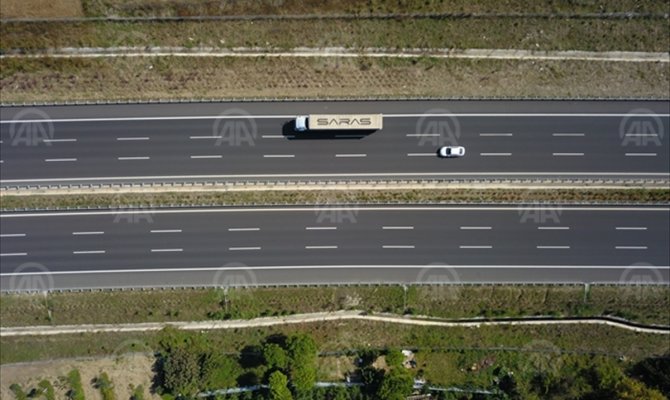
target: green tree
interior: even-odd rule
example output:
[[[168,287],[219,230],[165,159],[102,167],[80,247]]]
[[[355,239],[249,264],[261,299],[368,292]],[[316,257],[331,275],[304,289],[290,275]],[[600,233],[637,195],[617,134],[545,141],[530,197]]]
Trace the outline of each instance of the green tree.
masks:
[[[16,399],[17,400],[27,400],[28,398],[27,394],[24,392],[23,388],[18,384],[14,383],[10,385],[9,389],[13,392]]]
[[[139,385],[139,386],[132,388],[132,394],[130,400],[144,400],[144,389],[143,385]]]
[[[300,334],[288,338],[289,366],[290,376],[293,387],[298,394],[303,394],[307,393],[313,389],[316,382],[317,372],[317,355],[318,349],[312,337],[306,334]]]
[[[385,358],[386,364],[390,367],[402,367],[402,364],[404,360],[404,356],[400,350],[396,349],[391,349],[386,352]]]
[[[665,398],[662,393],[654,389],[652,389],[646,386],[641,382],[625,376],[617,385],[616,390],[616,398],[620,400],[636,400],[640,399],[651,400],[664,400]]]
[[[263,356],[266,364],[270,369],[277,368],[283,370],[287,368],[288,364],[288,356],[286,352],[282,347],[277,344],[273,343],[266,343],[263,347]]]
[[[38,384],[38,388],[40,392],[44,397],[47,400],[55,400],[55,392],[53,386],[49,380],[45,379],[42,379]]]
[[[382,400],[403,400],[412,393],[414,380],[408,371],[402,368],[393,368],[383,376],[382,380],[377,393],[378,398]]]
[[[165,354],[162,366],[163,380],[163,388],[169,393],[176,395],[190,396],[195,394],[198,390],[200,374],[200,370],[199,355],[191,349],[185,346],[177,346],[171,348],[169,353]]]
[[[103,400],[115,400],[116,396],[115,396],[112,383],[108,376],[106,372],[103,372],[95,379],[94,386],[96,388],[100,391]]]
[[[208,353],[203,356],[201,362],[201,380],[204,388],[217,389],[234,386],[236,385],[236,376],[240,373],[238,364],[236,360],[221,353]]]
[[[292,400],[293,398],[291,393],[288,387],[288,379],[284,374],[279,371],[274,371],[269,377],[269,384],[270,400]]]

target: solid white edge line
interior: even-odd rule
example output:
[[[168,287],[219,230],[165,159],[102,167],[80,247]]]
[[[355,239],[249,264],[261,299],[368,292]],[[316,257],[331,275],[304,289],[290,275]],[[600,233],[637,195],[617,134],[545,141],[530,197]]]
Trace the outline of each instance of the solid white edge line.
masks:
[[[180,233],[183,231],[180,229],[165,229],[161,230],[150,230],[150,233]]]
[[[72,254],[104,254],[107,252],[104,250],[85,250],[81,251],[73,251]]]
[[[72,232],[72,235],[78,236],[79,235],[103,235],[104,233],[104,231],[80,231],[76,232]]]
[[[329,207],[329,210],[338,211],[358,210],[363,211],[518,211],[518,207],[464,207],[442,206],[400,207],[353,207],[345,206],[335,207]],[[286,212],[290,211],[307,212],[314,212],[314,208],[308,207],[282,208],[251,208],[229,209],[225,208],[205,209],[194,208],[188,209],[159,209],[151,210],[151,214],[214,213],[257,212]],[[54,216],[79,216],[102,215],[137,214],[146,214],[146,211],[140,210],[109,210],[105,211],[56,212],[34,213],[18,213],[4,214],[0,213],[0,218],[16,218],[31,217]],[[628,212],[632,211],[647,212],[666,212],[670,211],[670,207],[576,207],[566,208],[559,206],[542,206],[538,209],[549,210],[562,210],[563,212],[576,211],[617,211]]]
[[[242,179],[251,178],[295,178],[313,177],[317,178],[336,177],[351,177],[406,176],[567,176],[639,176],[670,177],[670,173],[662,172],[643,172],[639,173],[631,172],[499,172],[494,171],[490,172],[463,172],[459,173],[437,172],[413,173],[400,172],[378,173],[325,174],[268,174],[246,175],[192,175],[170,176],[132,176],[110,177],[85,177],[63,178],[28,179],[0,180],[0,183],[45,182],[80,181],[137,180],[168,179],[226,179],[238,178]],[[436,154],[430,153],[432,155],[436,156]]]
[[[181,252],[184,250],[181,248],[167,248],[163,249],[151,249],[152,254],[153,253],[164,252]]]
[[[7,238],[20,237],[24,237],[27,235],[24,233],[17,233],[13,234],[0,234],[0,238]]]
[[[518,266],[510,265],[392,265],[312,265],[310,266],[247,266],[241,269],[254,270],[299,270],[322,269],[436,269],[534,269],[571,269],[620,270],[641,269],[670,270],[670,266],[639,266],[629,265],[621,266],[585,265],[522,265]],[[191,268],[167,268],[145,269],[125,269],[70,271],[24,272],[0,273],[0,277],[23,276],[56,275],[97,274],[138,273],[175,272],[196,272],[219,271],[239,271],[241,267],[193,267]],[[24,255],[27,253],[18,253]]]
[[[97,118],[74,118],[52,119],[18,120],[1,120],[0,124],[39,123],[51,122],[53,123],[76,122],[102,122],[125,121],[145,121],[168,120],[206,120],[229,119],[278,119],[295,118],[295,115],[204,115],[202,116],[170,116],[148,117],[119,117]],[[427,117],[571,117],[658,117],[665,118],[670,117],[670,114],[652,113],[638,114],[640,113],[423,113],[413,114],[382,114],[386,118],[404,118]]]

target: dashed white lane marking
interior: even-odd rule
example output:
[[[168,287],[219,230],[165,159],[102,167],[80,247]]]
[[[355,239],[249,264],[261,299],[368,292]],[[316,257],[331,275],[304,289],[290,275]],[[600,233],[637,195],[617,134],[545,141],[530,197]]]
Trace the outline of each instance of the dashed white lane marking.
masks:
[[[116,140],[119,141],[146,141],[151,139],[148,137],[117,137]]]
[[[222,157],[222,155],[191,155],[190,158],[193,159],[221,159]]]
[[[583,133],[553,133],[552,136],[559,137],[583,137],[586,135]]]
[[[620,250],[645,250],[649,247],[645,246],[615,246],[615,249]]]
[[[260,231],[260,228],[256,227],[252,227],[250,228],[228,228],[228,231],[231,232],[236,232],[253,231]]]
[[[181,248],[166,248],[162,249],[151,249],[151,252],[181,252],[184,250]]]
[[[539,245],[535,247],[538,249],[570,249],[570,246],[558,245]]]
[[[630,157],[653,157],[657,156],[657,153],[625,153],[625,156]]]
[[[584,156],[584,153],[552,153],[553,156]]]
[[[264,158],[294,158],[295,156],[296,155],[288,154],[274,154],[272,155],[263,155]]]
[[[490,230],[493,228],[490,226],[460,226],[459,228],[462,230]]]
[[[625,136],[628,137],[656,137],[659,135],[656,133],[626,133]]]
[[[416,247],[413,245],[383,245],[382,248],[385,249],[413,249]]]
[[[180,229],[165,229],[161,230],[150,230],[150,233],[180,233],[183,231]]]
[[[77,142],[77,139],[73,138],[65,138],[63,139],[43,139],[42,141],[45,143],[51,143],[70,142]]]
[[[257,250],[261,250],[261,247],[229,247],[228,251],[242,251]]]
[[[361,157],[365,157],[368,155],[366,154],[360,153],[356,153],[354,154],[336,154],[335,157],[340,158]]]
[[[413,230],[414,228],[414,226],[383,226],[382,229],[385,230]]]
[[[571,227],[563,226],[540,226],[536,228],[539,230],[569,230],[570,228]]]
[[[4,160],[0,160],[0,164],[4,163]]]
[[[339,247],[336,245],[318,245],[314,246],[305,246],[305,249],[336,249]]]
[[[10,234],[0,234],[0,238],[7,238],[20,237],[24,237],[27,235],[24,233],[14,233]]]
[[[29,253],[0,253],[0,257],[6,257],[21,256],[25,256]]]
[[[45,159],[45,162],[76,162],[77,160],[77,158],[56,158],[52,159]]]
[[[328,226],[330,227],[305,227],[305,230],[337,230],[337,227],[332,227]]]
[[[441,135],[438,133],[424,133],[420,134],[406,134],[407,137],[438,137]]]
[[[460,245],[459,248],[462,249],[491,249],[494,247],[491,245]]]
[[[140,156],[136,157],[117,157],[118,160],[123,161],[142,160],[148,160],[151,158],[148,156]]]
[[[480,156],[510,156],[513,154],[511,153],[480,153]]]
[[[407,156],[412,157],[433,156],[437,156],[436,155],[435,153],[407,153]]]
[[[296,136],[294,135],[263,135],[260,137],[270,139],[281,139],[286,138],[288,139],[293,138]]]
[[[82,251],[74,251],[71,253],[76,254],[104,254],[107,252],[104,250],[84,250]]]
[[[205,139],[223,139],[223,136],[214,136],[211,135],[207,136],[191,136],[188,138],[192,140]]]
[[[104,233],[104,231],[80,231],[76,232],[72,232],[72,235],[103,235]]]
[[[511,133],[480,133],[479,136],[484,137],[510,137],[514,135]]]
[[[619,230],[646,230],[649,228],[645,227],[639,227],[630,226],[626,227],[617,227],[614,229]]]

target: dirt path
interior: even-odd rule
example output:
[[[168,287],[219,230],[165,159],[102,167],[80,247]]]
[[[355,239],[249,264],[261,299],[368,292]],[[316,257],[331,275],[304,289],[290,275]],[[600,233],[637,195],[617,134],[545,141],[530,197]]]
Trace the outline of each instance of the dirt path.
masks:
[[[670,327],[650,327],[629,323],[603,319],[587,319],[541,320],[535,319],[515,320],[477,321],[448,321],[417,317],[406,317],[390,315],[367,315],[364,311],[354,310],[318,313],[301,314],[279,317],[266,317],[247,320],[209,321],[193,321],[161,323],[115,324],[77,325],[0,328],[0,337],[35,336],[49,336],[66,334],[112,332],[136,332],[157,331],[169,326],[186,330],[207,330],[247,328],[331,321],[354,320],[359,320],[410,325],[445,327],[469,327],[476,328],[484,326],[546,325],[573,325],[577,324],[598,325],[605,325],[640,333],[670,335]]]

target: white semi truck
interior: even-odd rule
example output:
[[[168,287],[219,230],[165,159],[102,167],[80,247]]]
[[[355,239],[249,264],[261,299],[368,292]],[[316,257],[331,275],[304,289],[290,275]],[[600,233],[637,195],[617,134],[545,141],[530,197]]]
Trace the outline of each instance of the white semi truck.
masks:
[[[383,126],[383,114],[311,114],[303,116],[297,116],[295,120],[295,130],[299,132],[329,130],[381,130]]]

